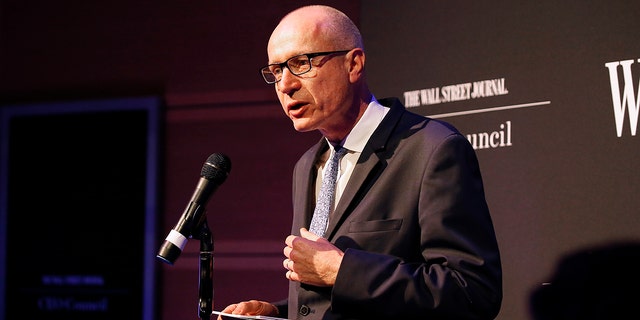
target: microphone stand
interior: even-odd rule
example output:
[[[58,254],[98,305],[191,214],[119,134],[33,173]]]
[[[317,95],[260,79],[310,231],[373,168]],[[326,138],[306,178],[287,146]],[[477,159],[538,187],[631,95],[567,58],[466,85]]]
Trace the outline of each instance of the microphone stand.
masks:
[[[212,276],[213,268],[213,251],[214,247],[212,234],[209,228],[205,217],[200,225],[196,227],[197,235],[195,238],[200,240],[200,253],[199,276],[199,293],[198,316],[201,319],[210,319],[213,308],[213,280]]]

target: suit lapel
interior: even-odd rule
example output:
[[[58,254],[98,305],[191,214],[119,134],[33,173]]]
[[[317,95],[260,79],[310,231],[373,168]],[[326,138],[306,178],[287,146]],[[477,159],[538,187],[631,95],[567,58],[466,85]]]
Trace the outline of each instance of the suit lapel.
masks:
[[[370,177],[374,177],[380,174],[386,165],[386,152],[384,152],[395,128],[405,109],[397,99],[384,99],[378,101],[382,104],[391,108],[389,112],[382,122],[372,135],[360,156],[348,183],[347,184],[340,200],[330,218],[326,236],[329,240],[333,237],[335,232],[362,199],[375,179],[369,179],[369,185],[365,185],[365,181]]]

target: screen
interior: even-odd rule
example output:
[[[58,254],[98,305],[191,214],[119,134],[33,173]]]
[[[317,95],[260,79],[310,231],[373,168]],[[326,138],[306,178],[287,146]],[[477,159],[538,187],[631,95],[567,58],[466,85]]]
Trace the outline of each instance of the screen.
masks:
[[[7,107],[3,108],[2,205],[1,255],[3,277],[1,319],[153,319],[153,294],[155,213],[157,116],[158,100],[151,98],[136,99],[80,102]]]

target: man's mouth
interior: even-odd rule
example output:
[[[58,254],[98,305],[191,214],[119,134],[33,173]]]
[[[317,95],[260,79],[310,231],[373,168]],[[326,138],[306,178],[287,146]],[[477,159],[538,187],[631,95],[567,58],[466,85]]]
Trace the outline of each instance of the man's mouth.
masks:
[[[291,111],[300,109],[301,108],[305,105],[305,103],[299,102],[296,102],[288,104],[287,109]]]

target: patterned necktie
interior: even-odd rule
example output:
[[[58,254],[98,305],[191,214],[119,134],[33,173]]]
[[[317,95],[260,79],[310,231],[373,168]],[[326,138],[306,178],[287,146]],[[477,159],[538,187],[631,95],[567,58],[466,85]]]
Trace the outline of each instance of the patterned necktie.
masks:
[[[331,158],[327,161],[325,171],[322,179],[322,183],[310,227],[310,231],[318,236],[323,237],[327,227],[329,215],[333,208],[335,199],[335,192],[338,169],[340,159],[345,155],[348,150],[339,146],[337,146]]]

